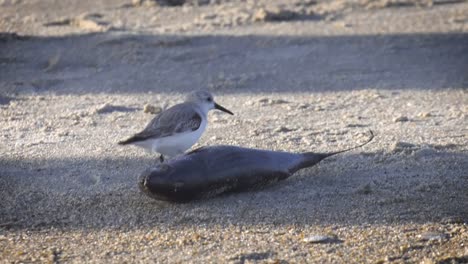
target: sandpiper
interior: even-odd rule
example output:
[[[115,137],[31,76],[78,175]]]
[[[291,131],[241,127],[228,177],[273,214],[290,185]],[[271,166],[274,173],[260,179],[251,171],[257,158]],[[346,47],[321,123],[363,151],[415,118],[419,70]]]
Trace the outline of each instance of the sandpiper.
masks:
[[[233,115],[233,113],[225,108],[214,102],[213,97],[208,91],[197,91],[188,95],[185,102],[176,105],[162,112],[152,119],[144,130],[125,140],[118,143],[122,145],[132,144],[143,148],[151,152],[156,152],[161,154],[160,161],[164,162],[164,156],[168,156],[172,157],[183,153],[195,144],[201,136],[205,129],[207,124],[207,113],[212,109],[217,109]]]

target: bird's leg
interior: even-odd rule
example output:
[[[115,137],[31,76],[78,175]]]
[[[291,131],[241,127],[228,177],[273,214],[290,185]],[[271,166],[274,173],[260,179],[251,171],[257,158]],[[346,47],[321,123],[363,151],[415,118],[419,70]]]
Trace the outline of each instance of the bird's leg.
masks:
[[[161,154],[159,158],[160,162],[163,163],[164,161],[164,156]]]

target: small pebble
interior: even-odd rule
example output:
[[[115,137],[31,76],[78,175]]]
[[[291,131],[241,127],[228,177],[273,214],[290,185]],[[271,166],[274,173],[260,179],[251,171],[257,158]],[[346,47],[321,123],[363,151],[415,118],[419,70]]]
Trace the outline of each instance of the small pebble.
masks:
[[[394,122],[405,122],[409,121],[409,118],[405,116],[401,116],[396,118],[395,117]]]
[[[268,14],[266,10],[262,8],[258,10],[257,10],[253,16],[253,20],[256,21],[265,21]]]
[[[351,128],[358,127],[365,127],[368,125],[360,124],[349,124],[345,127],[353,127]]]
[[[217,14],[203,14],[199,17],[202,19],[207,20],[215,19],[217,16]]]
[[[462,218],[464,217],[455,216],[449,217],[451,216],[447,217],[446,217],[441,220],[441,223],[446,224],[459,224],[468,223],[468,221],[464,219]]]
[[[418,263],[422,264],[436,264],[437,262],[430,258],[426,257],[425,257],[421,260],[422,261]]]
[[[418,117],[427,118],[432,116],[431,113],[427,112],[422,112],[417,115]]]
[[[283,133],[288,132],[296,130],[294,129],[289,128],[282,126],[277,128],[273,131],[279,133]]]
[[[68,131],[62,131],[57,134],[59,137],[64,137],[69,135],[71,133]]]
[[[114,111],[114,106],[108,103],[106,103],[102,105],[95,109],[94,112],[96,114],[100,114],[109,113]]]
[[[98,32],[105,31],[109,29],[110,27],[108,23],[106,22],[100,21],[94,16],[81,15],[81,16],[75,18],[70,20],[69,25],[74,26],[82,29],[87,30]]]
[[[289,103],[288,101],[281,99],[275,99],[263,98],[259,100],[258,101],[258,102],[263,104],[266,105],[272,105],[281,104],[285,104]]]
[[[146,104],[143,109],[144,113],[158,114],[159,113],[163,110],[162,109],[161,107],[148,104]]]
[[[299,13],[292,10],[285,9],[283,8],[278,7],[268,10],[262,8],[258,10],[257,10],[253,16],[253,21],[257,22],[272,21],[284,21],[291,20],[295,18],[299,15]]]
[[[444,233],[434,232],[424,232],[426,233],[419,234],[418,237],[421,241],[439,241],[443,240],[448,239],[448,235]]]
[[[347,23],[343,21],[337,21],[339,22],[335,22],[334,25],[335,26],[341,28],[347,28],[351,27],[351,24],[349,23]]]
[[[297,107],[297,109],[306,109],[311,105],[305,104],[299,104]]]
[[[322,111],[326,109],[321,106],[316,106],[314,109],[314,111]]]
[[[356,193],[360,194],[364,194],[367,195],[372,193],[372,188],[370,184],[369,183],[365,185],[360,187],[356,190]]]
[[[336,237],[329,236],[323,235],[311,235],[313,236],[309,236],[303,239],[303,242],[308,243],[333,243],[339,241]]]
[[[149,7],[152,6],[156,6],[157,4],[157,2],[156,1],[142,0],[132,0],[132,5],[135,7],[145,6]]]
[[[414,144],[406,142],[398,141],[394,143],[391,148],[393,153],[402,152],[409,153],[415,151],[417,148],[418,147]]]
[[[314,139],[306,138],[308,137],[304,137],[301,139],[304,144],[308,146],[310,146],[314,144],[315,144],[315,140]]]
[[[45,126],[41,128],[41,131],[45,132],[49,132],[53,130],[53,128],[49,126]]]
[[[89,120],[85,122],[85,125],[92,126],[94,127],[98,125],[97,124],[94,120]]]
[[[417,146],[414,144],[406,142],[399,141],[397,142],[393,145],[393,148],[414,148]]]

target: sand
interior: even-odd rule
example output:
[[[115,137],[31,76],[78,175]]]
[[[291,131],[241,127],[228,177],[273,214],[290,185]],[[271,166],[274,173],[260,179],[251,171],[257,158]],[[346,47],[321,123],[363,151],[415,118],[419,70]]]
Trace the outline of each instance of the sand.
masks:
[[[142,263],[463,263],[468,261],[468,2],[461,1],[200,1],[178,6],[147,1],[2,0],[0,4],[0,197],[0,262],[5,263]],[[142,171],[156,163],[158,157],[134,147],[117,146],[117,142],[142,129],[156,112],[181,101],[186,93],[201,89],[210,90],[219,103],[234,112],[235,116],[213,111],[209,115],[208,129],[195,147],[222,144],[295,152],[340,150],[365,140],[367,130],[372,129],[377,137],[363,148],[329,158],[313,168],[302,170],[289,179],[264,189],[185,204],[172,204],[155,201],[139,191],[136,178]]]

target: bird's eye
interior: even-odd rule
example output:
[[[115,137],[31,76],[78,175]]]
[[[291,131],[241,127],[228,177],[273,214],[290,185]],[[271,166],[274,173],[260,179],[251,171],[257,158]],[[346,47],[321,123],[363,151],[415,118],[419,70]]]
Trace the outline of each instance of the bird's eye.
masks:
[[[208,97],[207,100],[208,102],[212,102],[212,98]]]

